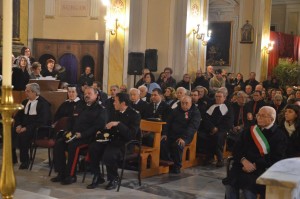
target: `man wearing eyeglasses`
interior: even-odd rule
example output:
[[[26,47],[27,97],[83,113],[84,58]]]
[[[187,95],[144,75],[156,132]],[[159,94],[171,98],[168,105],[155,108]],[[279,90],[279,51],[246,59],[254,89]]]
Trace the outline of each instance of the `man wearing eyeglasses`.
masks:
[[[256,179],[270,167],[275,163],[285,157],[285,153],[287,146],[287,139],[285,135],[278,127],[275,123],[276,117],[276,112],[274,108],[269,106],[263,106],[256,115],[257,121],[257,125],[254,125],[242,132],[240,139],[237,142],[233,152],[234,162],[232,167],[228,174],[228,177],[222,181],[226,188],[226,199],[233,199],[238,198],[238,190],[242,189],[246,199],[255,199],[258,193],[264,198],[265,189],[264,186],[256,184]]]

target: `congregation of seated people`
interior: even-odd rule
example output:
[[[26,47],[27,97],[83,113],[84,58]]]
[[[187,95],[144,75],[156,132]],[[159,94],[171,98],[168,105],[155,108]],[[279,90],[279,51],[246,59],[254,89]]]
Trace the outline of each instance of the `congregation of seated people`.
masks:
[[[102,91],[100,82],[95,82],[90,66],[86,66],[85,73],[80,76],[77,87],[68,86],[68,98],[57,111],[52,122],[53,126],[61,117],[71,117],[67,130],[75,134],[75,139],[67,143],[63,139],[57,140],[54,150],[54,167],[58,175],[51,180],[66,185],[76,182],[76,172],[71,175],[70,171],[73,164],[76,147],[81,144],[87,144],[91,160],[94,177],[92,183],[86,188],[93,189],[105,181],[100,175],[99,162],[103,162],[107,168],[109,182],[105,189],[116,189],[119,180],[117,163],[120,158],[126,141],[133,139],[139,130],[140,119],[155,118],[167,123],[163,126],[161,146],[161,159],[172,161],[170,172],[181,173],[183,148],[192,141],[194,133],[198,133],[197,144],[197,153],[205,153],[205,165],[224,166],[223,150],[226,144],[228,149],[236,153],[236,142],[240,148],[244,141],[250,139],[247,133],[254,126],[267,129],[275,127],[278,134],[282,133],[280,139],[286,140],[279,157],[268,163],[268,166],[283,158],[299,156],[300,152],[300,85],[291,85],[285,88],[280,88],[276,78],[269,78],[261,83],[256,80],[255,72],[251,72],[248,80],[244,81],[242,73],[237,73],[236,77],[220,69],[214,70],[212,66],[208,66],[205,73],[198,69],[194,83],[189,74],[184,74],[183,79],[176,84],[172,69],[167,66],[156,81],[153,73],[147,69],[143,69],[143,76],[132,89],[125,86],[111,85],[109,97]],[[32,136],[32,131],[37,125],[49,123],[49,119],[40,114],[48,111],[50,105],[39,95],[39,91],[34,84],[28,84],[29,77],[37,77],[37,72],[30,76],[27,66],[28,59],[20,57],[18,75],[22,76],[19,88],[25,90],[28,98],[23,104],[25,108],[16,115],[14,130],[14,162],[17,162],[15,149],[19,147],[20,151],[21,170],[28,168],[29,162],[28,152]],[[247,149],[243,148],[245,154],[238,153],[239,162],[237,167],[245,166],[244,172],[253,172],[258,166],[252,156],[247,157]],[[114,141],[102,143],[95,140],[98,134],[105,131],[111,131],[119,134]],[[56,75],[53,60],[47,60],[48,70],[39,74]],[[261,127],[262,121],[257,122],[262,116],[271,117],[269,124]],[[145,133],[144,144],[150,145],[153,138]],[[233,192],[231,184],[226,184],[228,193]],[[41,66],[34,62],[31,67],[35,69]],[[254,185],[250,190],[253,194],[256,190]],[[68,159],[66,162],[66,155],[63,151],[68,151]],[[259,169],[266,170],[267,166]],[[108,151],[113,152],[110,156]]]

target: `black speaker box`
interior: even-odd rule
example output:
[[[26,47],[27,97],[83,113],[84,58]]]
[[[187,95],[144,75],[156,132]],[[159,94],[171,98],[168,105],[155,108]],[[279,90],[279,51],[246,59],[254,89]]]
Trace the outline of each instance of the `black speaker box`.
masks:
[[[156,49],[147,49],[145,52],[145,68],[147,68],[151,71],[157,72],[155,71],[157,71],[158,59],[158,53],[157,55],[158,50]]]
[[[141,75],[142,73],[144,61],[144,53],[138,52],[130,52],[128,55],[128,74],[131,75]]]

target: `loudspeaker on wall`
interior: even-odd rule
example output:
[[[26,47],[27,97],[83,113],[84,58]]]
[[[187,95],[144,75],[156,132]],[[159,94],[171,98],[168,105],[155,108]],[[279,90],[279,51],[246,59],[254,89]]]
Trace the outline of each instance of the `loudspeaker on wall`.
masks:
[[[128,55],[128,74],[131,75],[141,75],[144,65],[144,53],[138,52],[130,52]]]
[[[158,50],[156,49],[146,49],[145,54],[145,68],[147,68],[151,71],[152,71],[156,72],[157,71],[158,59],[158,53],[157,55]]]

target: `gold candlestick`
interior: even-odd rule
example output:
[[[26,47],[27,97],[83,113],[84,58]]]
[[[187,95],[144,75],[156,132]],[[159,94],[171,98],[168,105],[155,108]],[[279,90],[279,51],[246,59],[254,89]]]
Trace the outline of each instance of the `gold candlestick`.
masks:
[[[19,104],[14,104],[12,92],[12,86],[2,86],[2,95],[0,107],[0,112],[2,116],[3,130],[3,145],[2,166],[0,184],[0,191],[3,199],[12,199],[16,188],[16,183],[13,166],[12,161],[12,151],[11,132],[13,120],[12,115],[15,111],[23,109],[23,105]]]

